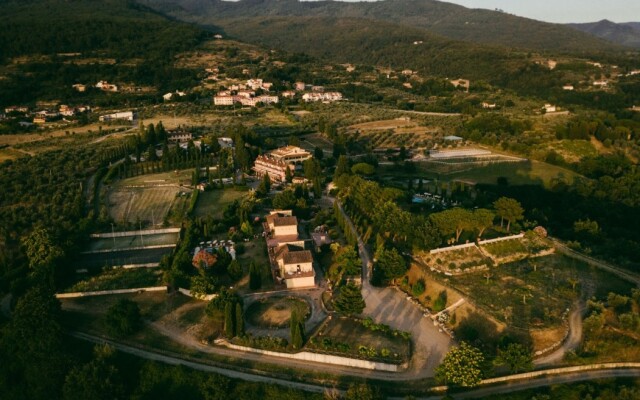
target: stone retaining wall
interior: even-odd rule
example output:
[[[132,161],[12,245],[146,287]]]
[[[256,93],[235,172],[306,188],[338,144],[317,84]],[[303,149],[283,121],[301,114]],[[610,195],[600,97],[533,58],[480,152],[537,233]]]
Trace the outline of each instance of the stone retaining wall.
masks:
[[[434,249],[430,251],[430,254],[436,254],[451,251],[467,248],[473,247],[477,247],[475,243],[469,243],[465,244],[458,245],[442,248]]]
[[[259,349],[231,344],[223,340],[216,342],[229,348],[242,351],[283,358],[314,362],[337,365],[389,372],[398,372],[400,368],[398,365],[351,358],[325,354],[314,353],[305,351],[297,353],[285,353]]]
[[[72,298],[87,297],[105,295],[122,294],[142,292],[155,292],[166,291],[168,290],[167,286],[158,286],[154,287],[148,287],[140,288],[124,289],[106,290],[100,291],[82,292],[62,293],[58,293],[54,296],[59,299]]]
[[[197,296],[192,294],[190,290],[181,288],[178,288],[178,291],[186,296],[198,299],[198,300],[209,301],[218,296],[217,294],[212,294],[201,296]]]
[[[520,233],[520,234],[504,237],[479,241],[478,244],[481,245],[487,244],[504,241],[509,240],[520,239],[524,237],[524,233]]]
[[[103,233],[91,234],[89,238],[109,238],[120,237],[153,235],[158,234],[179,233],[182,228],[166,228],[162,229],[154,229],[139,231],[130,231],[107,233]]]

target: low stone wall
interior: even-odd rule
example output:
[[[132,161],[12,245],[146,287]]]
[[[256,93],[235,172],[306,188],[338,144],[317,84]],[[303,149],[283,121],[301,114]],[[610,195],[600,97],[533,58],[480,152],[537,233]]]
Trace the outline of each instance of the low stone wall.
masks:
[[[120,237],[153,235],[158,234],[179,233],[182,228],[165,228],[161,229],[154,229],[139,231],[127,231],[121,232],[105,233],[91,234],[89,238],[109,238]]]
[[[307,352],[292,353],[292,354],[259,349],[235,345],[224,341],[217,341],[217,343],[222,344],[227,347],[233,349],[248,352],[283,358],[337,365],[360,368],[364,369],[391,372],[398,372],[400,368],[398,365],[344,357],[339,356]]]
[[[499,242],[509,240],[520,239],[524,237],[524,233],[520,233],[520,234],[504,237],[479,241],[478,244],[481,245]]]
[[[640,363],[628,362],[630,363],[606,363],[585,365],[579,366],[558,368],[534,371],[525,373],[487,379],[481,381],[478,386],[489,385],[499,383],[531,379],[555,375],[559,375],[591,371],[621,369],[635,369],[640,368]],[[444,392],[448,390],[448,386],[438,386],[431,389],[434,392]]]
[[[181,288],[178,288],[178,291],[183,294],[189,297],[195,298],[196,299],[205,301],[209,301],[218,296],[217,294],[212,294],[201,296],[197,296],[192,294],[190,290]]]
[[[101,291],[83,292],[62,293],[58,293],[54,296],[59,299],[86,297],[105,295],[123,294],[143,292],[155,292],[166,291],[168,290],[167,286],[157,286],[155,287],[149,287],[139,288],[125,289],[105,290]]]
[[[130,269],[147,268],[154,268],[159,267],[159,263],[147,263],[145,264],[128,264],[117,267],[116,268]]]
[[[477,247],[475,243],[469,243],[465,244],[458,245],[442,248],[434,249],[430,251],[430,254],[436,254],[451,251],[467,248],[473,247]]]
[[[606,363],[586,365],[570,367],[557,368],[530,372],[507,376],[488,379],[482,381],[481,384],[492,384],[509,381],[536,378],[545,376],[571,373],[598,370],[630,368],[640,368],[640,363],[631,363]]]

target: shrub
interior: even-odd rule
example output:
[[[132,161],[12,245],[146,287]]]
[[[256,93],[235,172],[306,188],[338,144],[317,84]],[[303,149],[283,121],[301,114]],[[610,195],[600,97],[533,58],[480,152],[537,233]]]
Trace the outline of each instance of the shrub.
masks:
[[[117,303],[110,307],[106,315],[106,321],[108,332],[117,337],[122,337],[130,335],[139,330],[142,325],[142,321],[138,304],[133,301],[126,299],[120,299]]]
[[[421,295],[425,292],[426,287],[425,286],[425,281],[422,279],[420,279],[413,285],[412,290],[412,294],[417,297]]]

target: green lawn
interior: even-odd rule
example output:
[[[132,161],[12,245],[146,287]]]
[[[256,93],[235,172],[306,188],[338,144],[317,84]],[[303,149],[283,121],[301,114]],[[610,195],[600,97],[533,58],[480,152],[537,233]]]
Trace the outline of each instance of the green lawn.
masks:
[[[449,179],[460,179],[467,180],[482,184],[496,184],[499,177],[503,177],[507,179],[508,183],[514,185],[539,184],[550,188],[554,180],[559,179],[571,184],[576,177],[580,177],[576,173],[560,167],[537,161],[528,161],[519,163],[505,163],[470,169],[471,170],[450,174],[445,177]]]
[[[230,188],[222,190],[212,190],[200,193],[195,210],[195,216],[198,217],[211,216],[215,218],[221,218],[224,208],[229,204],[236,200],[241,198],[247,194],[246,189],[241,189]]]

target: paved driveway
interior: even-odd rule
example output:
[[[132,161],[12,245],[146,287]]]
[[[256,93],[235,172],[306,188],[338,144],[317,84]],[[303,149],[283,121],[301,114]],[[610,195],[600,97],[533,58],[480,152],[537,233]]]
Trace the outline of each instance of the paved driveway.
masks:
[[[407,299],[407,295],[394,288],[380,288],[371,286],[369,282],[371,259],[370,254],[358,234],[358,249],[363,265],[363,283],[362,292],[366,305],[363,315],[371,317],[374,321],[388,325],[395,329],[411,332],[414,346],[413,354],[407,374],[415,379],[434,376],[434,371],[450,348],[452,341],[448,335],[440,331],[439,327],[434,325],[430,318],[424,317],[421,309]],[[340,210],[353,231],[357,232],[350,219],[338,202]]]

